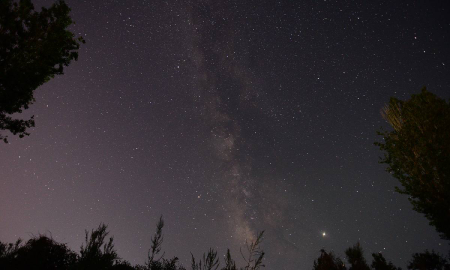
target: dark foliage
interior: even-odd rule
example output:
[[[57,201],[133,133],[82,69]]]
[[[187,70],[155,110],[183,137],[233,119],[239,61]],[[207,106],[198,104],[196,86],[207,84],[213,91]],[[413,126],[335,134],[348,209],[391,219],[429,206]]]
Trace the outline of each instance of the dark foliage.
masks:
[[[398,268],[391,263],[393,262],[390,262],[388,263],[382,254],[383,253],[374,253],[372,254],[373,260],[371,266],[373,269],[378,270],[401,270],[401,268]]]
[[[395,266],[392,262],[388,262],[381,253],[373,253],[372,255],[373,259],[370,268],[364,257],[364,253],[361,245],[358,243],[344,251],[350,266],[349,270],[355,269],[370,270],[370,269],[377,270],[401,270],[401,268]],[[412,259],[408,264],[407,269],[412,270],[450,270],[450,265],[444,257],[437,253],[426,250],[424,253],[414,253]],[[313,270],[348,270],[342,260],[338,258],[331,252],[329,253],[322,249],[320,257],[314,261]]]
[[[161,216],[158,222],[155,234],[151,240],[151,247],[149,251],[148,262],[144,265],[137,265],[133,266],[128,262],[119,258],[114,246],[112,237],[108,238],[109,233],[106,225],[100,224],[98,228],[90,232],[86,230],[85,243],[81,247],[79,255],[69,249],[66,245],[58,243],[52,239],[42,235],[31,239],[24,245],[20,239],[15,243],[7,244],[0,242],[0,270],[23,270],[27,269],[42,270],[54,270],[58,269],[65,270],[187,270],[184,266],[180,264],[177,256],[170,259],[165,259],[162,250],[163,238],[162,230],[164,226],[164,222]],[[257,270],[265,266],[261,263],[264,257],[264,253],[259,247],[262,240],[263,233],[259,233],[256,241],[247,245],[248,255],[243,257],[247,264],[244,268],[237,268],[235,263],[231,256],[229,249],[225,258],[225,266],[219,270]],[[204,254],[202,259],[197,262],[192,255],[192,270],[218,270],[220,266],[216,250],[210,249],[207,254]]]
[[[29,269],[42,270],[59,270],[72,269],[77,260],[77,254],[70,250],[65,244],[61,244],[46,236],[41,235],[41,236],[30,239],[25,245],[21,245],[21,241],[18,241],[14,244],[0,244],[0,269],[10,269],[25,270]]]
[[[162,230],[164,226],[164,222],[162,216],[161,216],[157,224],[157,228],[155,234],[151,240],[151,247],[149,251],[148,261],[146,266],[140,266],[140,269],[145,270],[143,269],[154,270],[184,270],[185,268],[178,264],[178,258],[174,257],[171,259],[164,259],[164,253],[160,255],[162,249],[163,237]]]
[[[119,260],[110,268],[113,270],[136,270],[137,268],[132,266],[129,262],[120,260]]]
[[[347,269],[344,263],[341,259],[336,257],[332,252],[328,253],[322,248],[320,257],[316,260],[314,262],[313,270],[345,270]],[[364,257],[364,253],[361,245],[358,243],[353,246],[347,249],[345,252],[347,260],[350,265],[349,269],[362,270],[371,270]],[[375,270],[401,270],[401,268],[397,268],[390,261],[389,264],[381,253],[372,253],[373,260],[371,266]]]
[[[440,234],[443,239],[450,240],[450,119],[450,104],[431,93],[424,88],[420,94],[414,95],[407,102],[392,98],[384,110],[384,117],[392,126],[394,130],[390,132],[386,131],[377,133],[383,136],[384,142],[376,143],[385,154],[380,163],[388,164],[387,171],[400,181],[403,188],[397,187],[397,191],[403,194],[407,194],[415,210],[424,214],[431,224]]]
[[[313,270],[346,270],[345,264],[343,262],[340,258],[336,258],[334,254],[332,252],[328,253],[323,249],[322,248],[320,257],[318,259],[314,261]]]
[[[217,257],[217,253],[214,249],[210,249],[207,254],[203,254],[203,259],[198,262],[197,263],[193,255],[191,253],[192,258],[192,262],[191,269],[194,270],[217,270],[219,266],[219,261]]]
[[[251,244],[246,244],[247,251],[247,255],[246,256],[242,253],[242,249],[241,251],[242,258],[246,261],[247,265],[242,269],[249,270],[257,270],[264,267],[263,260],[265,253],[260,249],[260,245],[262,241],[264,233],[264,231],[263,231],[258,234],[256,239],[255,241],[250,243]]]
[[[351,266],[348,270],[369,270],[370,268],[367,263],[364,257],[364,253],[362,248],[359,242],[352,247],[348,248],[345,252],[347,259],[347,260]]]
[[[82,270],[95,269],[101,270],[104,269],[111,269],[114,264],[119,260],[118,256],[114,248],[113,240],[112,236],[106,243],[106,237],[108,236],[107,225],[101,224],[96,230],[92,230],[90,234],[87,230],[85,233],[85,245],[81,245],[80,256],[77,265],[77,269],[84,269]]]
[[[13,119],[10,115],[16,113],[20,113],[34,102],[34,90],[57,75],[63,74],[64,67],[69,65],[72,60],[77,60],[80,43],[85,42],[81,37],[75,38],[74,34],[67,29],[73,22],[69,15],[70,9],[63,0],[55,2],[50,8],[44,8],[39,12],[35,11],[31,0],[22,0],[18,1],[8,0],[0,0],[0,7],[0,126],[0,130],[7,130],[20,137],[28,135],[27,128],[34,126],[34,119],[25,120]],[[7,136],[0,134],[0,139],[7,141]]]
[[[225,259],[225,267],[221,270],[237,270],[235,262],[232,258],[231,255],[230,251],[228,248],[227,253]]]
[[[12,243],[7,244],[0,242],[0,269],[13,269],[13,266],[17,258],[17,254],[20,247],[21,247],[22,241],[21,239],[18,239],[14,244]]]
[[[417,253],[413,254],[413,258],[412,259],[408,264],[407,268],[411,270],[450,270],[450,265],[440,254],[433,252],[435,251],[429,252],[427,249],[425,252],[421,253]]]

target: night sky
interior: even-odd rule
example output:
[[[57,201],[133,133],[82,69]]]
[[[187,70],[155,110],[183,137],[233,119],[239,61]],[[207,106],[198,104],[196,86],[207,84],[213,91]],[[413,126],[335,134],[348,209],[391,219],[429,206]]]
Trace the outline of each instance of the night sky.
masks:
[[[448,255],[449,248],[421,214],[414,212],[406,196],[393,192],[398,181],[387,173],[378,161],[382,153],[373,143],[379,139],[375,130],[388,127],[379,112],[391,96],[406,99],[426,85],[430,91],[447,100],[450,96],[450,7],[443,1],[303,1],[201,0],[195,1],[109,0],[93,1],[67,0],[77,25],[70,28],[88,42],[80,48],[79,61],[71,64],[64,72],[35,91],[36,102],[23,116],[36,115],[36,127],[30,130],[31,136],[21,139],[9,135],[10,143],[0,145],[0,240],[9,242],[46,232],[77,251],[84,240],[84,230],[95,228],[102,222],[108,224],[120,256],[134,263],[144,264],[158,217],[162,214],[166,222],[164,248],[167,257],[175,255],[187,266],[191,252],[198,257],[212,247],[224,254],[228,246],[235,260],[240,258],[239,249],[259,231],[266,230],[262,248],[267,252],[266,269],[311,269],[322,247],[343,257],[346,248],[360,241],[369,260],[369,252],[380,252],[404,269],[412,253],[432,249]],[[50,6],[51,0],[35,0],[36,7]]]

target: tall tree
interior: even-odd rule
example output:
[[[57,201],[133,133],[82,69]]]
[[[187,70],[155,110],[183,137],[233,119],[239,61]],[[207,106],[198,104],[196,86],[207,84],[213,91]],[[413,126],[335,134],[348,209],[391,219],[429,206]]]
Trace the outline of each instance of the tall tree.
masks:
[[[387,171],[400,181],[402,188],[395,188],[399,193],[407,194],[415,210],[425,215],[429,222],[439,232],[442,239],[450,240],[450,127],[450,104],[423,88],[420,94],[414,95],[408,100],[402,101],[391,97],[389,104],[383,109],[383,115],[394,130],[378,132],[379,135],[383,136],[384,142],[375,143],[385,153],[380,162],[388,165]]]
[[[80,43],[85,43],[81,37],[76,38],[74,34],[67,29],[73,22],[69,14],[70,9],[63,0],[59,0],[49,8],[44,8],[39,12],[35,11],[31,0],[22,0],[18,1],[8,0],[0,0],[0,7],[0,131],[6,130],[22,138],[29,134],[26,129],[34,126],[34,120],[32,116],[29,120],[13,119],[10,114],[20,113],[34,102],[34,92],[37,88],[57,75],[63,74],[64,67],[69,65],[72,60],[77,60]],[[7,136],[0,134],[0,139],[7,142]]]

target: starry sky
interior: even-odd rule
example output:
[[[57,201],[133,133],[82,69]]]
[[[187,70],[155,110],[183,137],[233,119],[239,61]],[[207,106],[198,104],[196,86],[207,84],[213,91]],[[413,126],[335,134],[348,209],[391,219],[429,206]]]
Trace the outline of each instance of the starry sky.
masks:
[[[431,249],[447,254],[450,246],[442,240],[422,215],[413,211],[406,197],[393,191],[398,182],[377,162],[382,152],[372,143],[380,139],[375,132],[381,127],[388,128],[379,111],[391,96],[406,99],[426,85],[430,91],[447,100],[450,96],[450,7],[443,1],[340,1],[166,0],[103,0],[95,1],[67,0],[76,24],[70,29],[88,42],[81,47],[79,61],[72,63],[64,72],[35,91],[36,102],[23,116],[36,115],[36,127],[31,130],[31,136],[21,139],[10,136],[10,143],[0,145],[0,239],[4,242],[46,233],[78,251],[84,237],[84,230],[95,228],[102,222],[108,224],[120,256],[134,263],[144,263],[159,215],[166,220],[164,249],[167,257],[177,255],[186,266],[192,253],[198,257],[211,246],[224,255],[227,247],[239,262],[239,249],[259,231],[266,230],[262,248],[267,252],[265,263],[268,269],[310,269],[323,247],[343,257],[345,248],[360,241],[369,260],[369,252],[381,252],[403,269],[413,253]],[[37,8],[51,5],[51,0],[33,0]]]

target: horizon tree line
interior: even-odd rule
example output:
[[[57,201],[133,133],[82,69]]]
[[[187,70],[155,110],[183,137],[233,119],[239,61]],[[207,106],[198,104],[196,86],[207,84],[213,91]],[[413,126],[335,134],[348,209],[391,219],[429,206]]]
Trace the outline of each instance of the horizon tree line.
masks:
[[[85,242],[80,248],[79,254],[72,250],[65,243],[59,243],[50,237],[43,235],[33,237],[24,243],[20,238],[15,243],[4,243],[0,241],[0,270],[27,270],[31,269],[38,270],[188,270],[179,261],[179,257],[166,258],[162,251],[164,222],[161,216],[156,226],[156,232],[152,238],[147,260],[144,264],[132,265],[117,254],[114,244],[114,238],[109,236],[106,224],[100,224],[97,228],[90,231],[85,230]],[[266,253],[260,248],[264,232],[259,232],[255,241],[246,244],[246,254],[241,252],[245,265],[237,268],[235,260],[233,260],[229,248],[225,256],[223,266],[219,260],[217,251],[211,248],[197,260],[191,252],[191,270],[258,270],[264,267],[263,260]]]
[[[27,270],[31,269],[38,270],[188,270],[180,262],[178,257],[166,258],[162,251],[164,222],[161,216],[157,224],[155,233],[152,238],[147,260],[144,264],[132,265],[117,254],[114,244],[114,238],[109,236],[106,224],[100,224],[97,228],[90,231],[85,230],[85,242],[80,248],[79,254],[72,250],[65,243],[59,243],[50,237],[43,235],[33,237],[24,243],[20,238],[14,243],[4,243],[0,241],[0,270]],[[364,252],[359,242],[345,250],[347,265],[344,260],[321,248],[319,257],[313,263],[313,270],[402,270],[391,262],[387,260],[381,252],[372,254],[372,262],[370,266],[364,256]],[[260,248],[264,232],[260,232],[255,241],[246,245],[246,255],[241,251],[245,265],[241,267],[236,266],[236,262],[232,257],[228,248],[222,264],[219,260],[217,251],[211,248],[197,260],[191,252],[191,264],[189,269],[194,270],[258,270],[265,267],[264,262],[265,252]],[[450,270],[449,259],[434,251],[425,250],[421,253],[414,253],[407,265],[407,270]],[[297,269],[305,269],[300,264]]]

